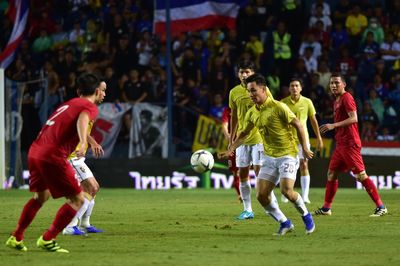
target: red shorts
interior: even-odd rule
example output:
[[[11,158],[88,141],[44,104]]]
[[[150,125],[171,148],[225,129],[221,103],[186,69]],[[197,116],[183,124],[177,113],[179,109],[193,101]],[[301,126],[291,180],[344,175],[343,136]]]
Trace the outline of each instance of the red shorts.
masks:
[[[41,192],[47,189],[50,191],[53,198],[57,198],[71,196],[79,194],[81,190],[79,183],[75,176],[75,172],[67,160],[56,156],[47,154],[46,161],[35,156],[28,155],[28,162],[30,174],[29,183],[31,193],[32,192]]]
[[[346,172],[350,170],[355,174],[357,174],[365,170],[364,163],[361,154],[361,147],[355,145],[350,147],[340,147],[335,149],[329,164],[329,170],[333,171],[342,172]]]
[[[233,172],[235,172],[239,169],[236,166],[236,152],[233,152],[233,155],[228,158],[228,166],[230,171]]]

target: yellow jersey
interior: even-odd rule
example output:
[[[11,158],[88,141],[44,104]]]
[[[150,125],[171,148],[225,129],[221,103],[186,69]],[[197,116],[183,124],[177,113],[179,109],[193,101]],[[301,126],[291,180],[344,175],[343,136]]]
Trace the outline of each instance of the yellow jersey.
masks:
[[[233,88],[230,92],[229,97],[229,106],[232,110],[236,110],[238,119],[238,127],[237,132],[244,130],[245,118],[246,114],[248,110],[254,106],[254,103],[252,102],[246,89],[241,83]],[[257,144],[262,142],[262,139],[257,129],[253,129],[246,138],[243,143],[245,145],[252,145]],[[266,92],[268,96],[273,99],[272,95],[268,88],[266,88]]]
[[[264,151],[266,155],[276,158],[286,156],[291,156],[296,158],[298,151],[295,139],[293,135],[293,127],[290,123],[296,116],[286,105],[269,97],[258,109],[255,105],[247,112],[246,117],[244,130],[248,130],[252,128],[257,128],[261,135],[263,141]]]
[[[293,113],[294,113],[301,123],[304,129],[306,139],[309,140],[309,136],[307,128],[307,120],[310,116],[314,116],[316,113],[315,107],[310,99],[301,95],[298,101],[296,102],[289,96],[281,100],[281,102],[285,103]],[[293,128],[293,133],[297,143],[299,144],[300,142],[297,136],[297,133],[295,128]]]
[[[69,155],[67,159],[69,160],[75,158],[76,156],[75,152],[79,149],[80,143],[78,143],[78,144],[73,152]],[[88,127],[88,135],[90,135],[94,122],[95,121],[90,121]],[[88,148],[88,144],[85,149],[85,154]]]

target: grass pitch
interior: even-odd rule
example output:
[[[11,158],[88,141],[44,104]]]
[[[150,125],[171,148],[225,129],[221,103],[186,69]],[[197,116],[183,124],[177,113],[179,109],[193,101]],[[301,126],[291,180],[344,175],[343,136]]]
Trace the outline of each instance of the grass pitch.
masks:
[[[95,209],[91,219],[94,225],[106,231],[101,234],[91,234],[87,236],[59,236],[58,241],[62,247],[69,250],[71,254],[56,254],[39,250],[35,244],[36,240],[49,225],[63,200],[51,200],[41,209],[36,218],[25,234],[25,242],[28,247],[28,252],[21,252],[7,248],[4,244],[10,233],[14,228],[23,205],[32,194],[27,191],[12,190],[8,191],[0,190],[0,263],[5,266],[14,265],[56,265],[198,265],[325,265],[400,265],[400,233],[399,228],[400,218],[399,191],[379,191],[390,213],[386,216],[377,218],[367,217],[372,213],[374,206],[364,191],[352,189],[339,189],[335,200],[332,217],[315,217],[316,231],[311,235],[305,235],[304,227],[299,215],[291,204],[280,204],[283,211],[295,225],[295,232],[279,237],[271,235],[278,230],[278,224],[265,214],[253,195],[253,207],[256,215],[254,220],[238,221],[234,219],[243,208],[237,201],[233,190],[201,190],[137,191],[130,189],[102,189],[96,199]],[[311,212],[322,204],[324,189],[312,189],[310,197],[312,204],[308,205]]]

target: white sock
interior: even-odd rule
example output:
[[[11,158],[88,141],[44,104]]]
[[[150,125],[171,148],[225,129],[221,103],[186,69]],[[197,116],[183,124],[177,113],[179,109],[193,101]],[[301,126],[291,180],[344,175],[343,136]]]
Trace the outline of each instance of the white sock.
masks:
[[[241,180],[240,185],[240,191],[243,202],[245,212],[246,211],[252,212],[251,197],[251,188],[250,181],[249,180],[242,182]]]
[[[89,227],[90,225],[90,217],[93,210],[94,204],[95,204],[95,200],[93,198],[89,203],[86,211],[83,215],[81,221],[81,226],[84,227]]]
[[[306,176],[301,176],[301,181],[302,197],[304,199],[309,199],[309,194],[310,180],[310,176],[308,175]]]
[[[293,203],[295,207],[302,216],[304,216],[308,214],[309,213],[302,198],[300,194],[296,192],[298,196],[296,201]]]
[[[287,218],[280,209],[279,206],[278,202],[272,190],[271,195],[271,200],[270,204],[264,207],[265,210],[268,215],[269,215],[275,220],[280,223],[287,221]]]
[[[75,216],[67,226],[67,227],[71,227],[76,226],[78,225],[78,221],[82,218],[82,216],[86,211],[89,205],[89,202],[85,197],[83,205],[81,207],[77,212]]]

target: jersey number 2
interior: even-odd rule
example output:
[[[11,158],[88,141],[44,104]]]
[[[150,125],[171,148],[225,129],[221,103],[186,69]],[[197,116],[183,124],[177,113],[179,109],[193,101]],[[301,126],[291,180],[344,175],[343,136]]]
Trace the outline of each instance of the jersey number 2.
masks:
[[[63,112],[69,108],[69,105],[64,105],[57,109],[54,115],[46,121],[46,125],[50,126],[54,125],[55,121],[53,120]]]

